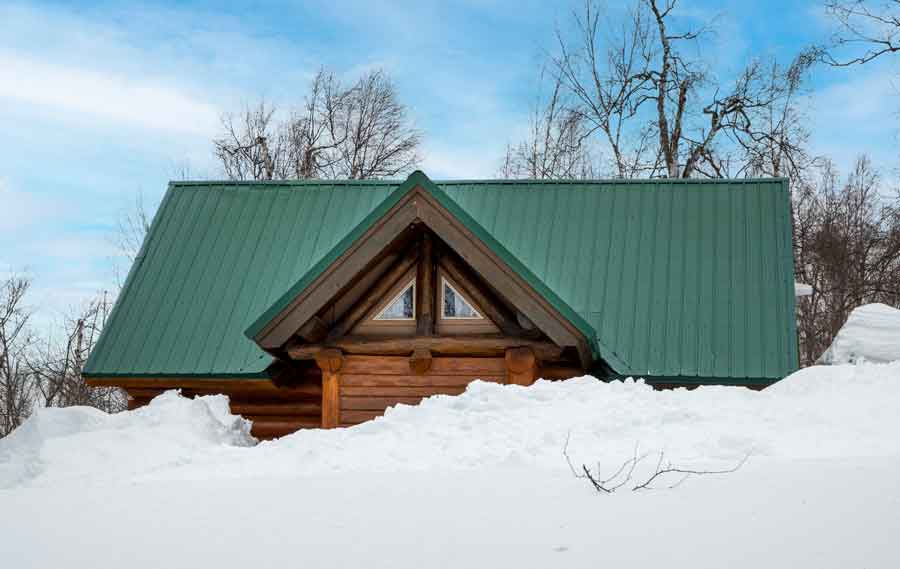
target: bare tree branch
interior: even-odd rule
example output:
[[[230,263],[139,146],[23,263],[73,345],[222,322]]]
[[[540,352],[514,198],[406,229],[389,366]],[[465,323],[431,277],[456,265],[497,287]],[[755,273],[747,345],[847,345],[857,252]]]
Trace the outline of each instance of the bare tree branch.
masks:
[[[412,124],[406,108],[399,100],[395,85],[382,70],[367,72],[355,83],[347,88],[331,73],[323,69],[315,76],[301,106],[284,119],[280,119],[276,108],[263,102],[240,113],[223,117],[223,134],[214,140],[215,153],[227,177],[236,180],[273,180],[278,179],[343,178],[360,179],[392,177],[414,168],[419,162],[418,149],[421,143],[421,133]]]

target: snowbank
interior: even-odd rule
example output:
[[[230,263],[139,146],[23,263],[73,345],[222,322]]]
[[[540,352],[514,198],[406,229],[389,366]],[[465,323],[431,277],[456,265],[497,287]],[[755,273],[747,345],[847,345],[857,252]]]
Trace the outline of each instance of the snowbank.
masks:
[[[568,436],[571,457],[578,462],[618,464],[633,453],[635,445],[648,452],[664,451],[673,459],[696,466],[733,463],[749,453],[758,458],[809,459],[900,454],[900,414],[900,362],[884,365],[870,364],[814,367],[801,371],[762,393],[735,387],[702,387],[695,390],[655,391],[639,380],[607,383],[588,377],[559,382],[541,381],[527,388],[475,381],[461,396],[435,396],[416,406],[397,405],[382,418],[348,429],[307,430],[250,448],[247,423],[228,414],[224,398],[201,398],[191,401],[169,392],[143,409],[110,417],[87,409],[43,410],[0,445],[0,486],[163,480],[206,480],[214,478],[325,476],[343,472],[370,472],[476,470],[491,466],[566,469],[561,452]]]
[[[885,363],[900,360],[900,310],[883,304],[868,304],[854,309],[830,346],[819,359],[819,363],[830,364],[865,362]]]
[[[728,567],[734,569],[809,567],[837,569],[848,567],[892,568],[900,566],[896,537],[900,530],[900,491],[895,478],[900,465],[900,363],[821,366],[803,370],[764,392],[722,387],[656,392],[637,380],[607,384],[590,378],[520,387],[476,382],[460,397],[432,397],[418,406],[393,407],[384,418],[348,429],[310,430],[254,446],[245,421],[229,414],[223,397],[188,400],[167,392],[142,409],[110,417],[90,409],[45,409],[0,444],[0,517],[0,545],[5,566],[26,569],[73,567],[151,569],[277,567],[301,563],[314,567],[450,568],[494,565],[524,567]],[[640,445],[645,452],[662,450],[681,466],[731,466],[749,451],[752,458],[736,473],[692,479],[676,489],[600,495],[569,472],[561,452],[569,433],[571,458],[610,473]]]
[[[230,414],[227,396],[210,396],[191,399],[181,397],[176,390],[159,395],[147,406],[137,410],[110,415],[89,407],[47,408],[36,411],[22,426],[0,441],[0,489],[26,484],[35,480],[51,483],[58,480],[91,484],[99,479],[115,479],[126,480],[134,476],[183,464],[224,446],[251,446],[257,441],[250,435],[250,422]]]

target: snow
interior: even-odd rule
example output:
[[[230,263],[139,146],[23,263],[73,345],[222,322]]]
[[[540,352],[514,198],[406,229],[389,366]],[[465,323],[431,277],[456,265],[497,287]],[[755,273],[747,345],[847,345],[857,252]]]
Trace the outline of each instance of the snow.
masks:
[[[810,296],[813,292],[813,288],[811,285],[799,282],[795,282],[795,296],[798,297]]]
[[[830,364],[865,362],[884,362],[900,361],[900,310],[883,304],[862,305],[852,311],[843,327],[839,331],[831,345],[820,358],[819,363]]]
[[[46,484],[54,484],[61,480],[71,483],[91,483],[101,477],[107,480],[123,480],[146,472],[189,463],[224,445],[246,447],[257,443],[250,433],[250,422],[230,413],[227,397],[222,395],[199,397],[193,400],[180,396],[177,391],[169,391],[155,398],[151,405],[133,411],[110,415],[89,407],[39,409],[18,429],[0,441],[0,489],[19,486],[38,480]]]
[[[435,396],[416,406],[399,405],[377,420],[348,429],[310,430],[253,446],[246,421],[229,414],[223,397],[185,399],[171,391],[142,409],[111,416],[87,409],[43,410],[0,444],[0,548],[9,567],[244,567],[248,566],[377,567],[594,567],[609,563],[625,567],[897,567],[900,561],[895,535],[900,531],[900,412],[900,363],[813,366],[761,392],[726,386],[656,392],[640,381],[605,383],[589,377],[524,387],[475,382],[460,397]],[[571,473],[561,452],[568,438],[571,460],[611,473],[639,447],[641,452],[664,453],[675,465],[694,468],[728,468],[749,454],[749,460],[735,473],[691,478],[678,488],[600,495]],[[648,476],[655,465],[655,453],[634,472],[636,480]]]

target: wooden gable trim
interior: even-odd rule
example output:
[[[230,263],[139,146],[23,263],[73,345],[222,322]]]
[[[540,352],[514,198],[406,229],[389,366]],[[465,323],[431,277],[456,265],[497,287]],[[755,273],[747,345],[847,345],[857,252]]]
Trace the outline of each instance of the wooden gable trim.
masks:
[[[423,191],[421,199],[416,201],[417,216],[446,243],[487,282],[491,283],[496,290],[524,314],[555,343],[560,346],[575,346],[583,365],[588,368],[592,361],[590,346],[583,334],[525,281],[476,236],[429,194]]]
[[[336,260],[328,267],[254,338],[264,349],[279,350],[300,328],[340,292],[350,286],[358,273],[375,262],[388,246],[399,238],[412,224],[421,221],[448,245],[487,282],[558,345],[575,347],[584,366],[588,367],[592,360],[589,343],[579,330],[563,316],[462,223],[420,185],[417,185],[380,218]]]
[[[314,316],[339,292],[352,283],[355,276],[367,266],[375,262],[385,249],[417,220],[415,200],[417,192],[413,191],[405,196],[377,221],[339,257],[330,265],[255,336],[255,341],[263,348],[269,350],[277,350],[308,320]]]

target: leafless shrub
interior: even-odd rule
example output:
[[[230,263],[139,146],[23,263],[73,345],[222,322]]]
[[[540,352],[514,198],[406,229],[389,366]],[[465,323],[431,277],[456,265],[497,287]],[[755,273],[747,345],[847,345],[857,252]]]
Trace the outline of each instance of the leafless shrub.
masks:
[[[278,117],[276,106],[262,102],[236,115],[223,116],[223,134],[213,141],[215,152],[227,177],[236,180],[278,180],[282,179],[339,178],[361,179],[390,177],[412,169],[419,161],[418,151],[422,134],[411,124],[406,107],[400,102],[394,83],[382,70],[367,73],[349,87],[345,86],[331,73],[323,69],[315,76],[301,106],[284,119]]]
[[[705,470],[685,468],[674,465],[666,460],[664,451],[660,451],[653,471],[642,481],[634,479],[635,470],[645,459],[649,457],[651,453],[639,454],[637,444],[632,457],[626,460],[610,475],[605,477],[601,473],[601,468],[599,464],[593,470],[583,463],[580,469],[576,469],[568,452],[570,434],[568,434],[563,449],[563,455],[573,475],[577,478],[587,480],[598,493],[611,494],[623,487],[629,486],[632,491],[640,491],[656,489],[660,487],[654,485],[675,478],[674,482],[665,482],[663,488],[670,489],[676,488],[685,482],[689,477],[698,476],[733,473],[740,469],[749,458],[750,454],[746,454],[740,461],[730,468],[718,470]]]
[[[32,376],[42,404],[48,407],[65,407],[79,405],[95,407],[107,412],[116,412],[125,409],[126,397],[120,389],[111,387],[91,387],[87,385],[82,374],[82,370],[92,349],[95,345],[112,306],[105,293],[93,300],[79,313],[73,317],[67,318],[62,327],[64,334],[64,342],[56,342],[48,338],[42,346],[35,348],[27,364]]]
[[[33,381],[25,362],[26,355],[34,340],[28,328],[28,323],[31,313],[24,303],[26,295],[30,287],[30,279],[13,274],[0,284],[0,437],[4,436],[20,425],[31,412],[35,402]]]

